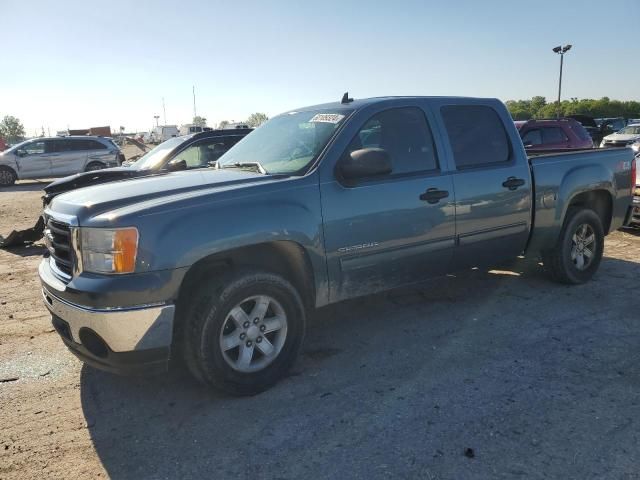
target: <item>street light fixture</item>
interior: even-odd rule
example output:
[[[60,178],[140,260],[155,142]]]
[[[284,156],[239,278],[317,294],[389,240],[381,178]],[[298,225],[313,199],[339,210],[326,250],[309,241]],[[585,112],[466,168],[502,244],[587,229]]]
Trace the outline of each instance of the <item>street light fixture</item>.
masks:
[[[563,60],[564,54],[572,48],[572,44],[566,44],[568,45],[554,47],[552,50],[554,53],[559,54],[561,59],[560,62],[559,85],[558,89],[557,112],[557,117],[560,118],[561,98],[562,75],[563,69]]]
[[[158,121],[160,117],[159,115],[154,115],[154,119],[156,120],[156,126],[159,126]]]

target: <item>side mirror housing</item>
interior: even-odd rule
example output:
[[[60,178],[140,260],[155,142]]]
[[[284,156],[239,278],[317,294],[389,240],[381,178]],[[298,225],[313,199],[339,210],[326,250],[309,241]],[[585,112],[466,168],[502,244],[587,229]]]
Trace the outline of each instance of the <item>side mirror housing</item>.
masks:
[[[21,149],[17,149],[15,152],[15,153],[18,157],[22,157],[26,156],[26,151],[25,151]]]
[[[167,165],[166,169],[169,171],[175,171],[186,170],[187,168],[187,164],[185,160],[179,159],[175,159],[170,161]]]
[[[392,171],[392,164],[390,156],[386,150],[378,148],[363,148],[352,152],[342,158],[338,166],[341,176],[348,181],[390,174]]]

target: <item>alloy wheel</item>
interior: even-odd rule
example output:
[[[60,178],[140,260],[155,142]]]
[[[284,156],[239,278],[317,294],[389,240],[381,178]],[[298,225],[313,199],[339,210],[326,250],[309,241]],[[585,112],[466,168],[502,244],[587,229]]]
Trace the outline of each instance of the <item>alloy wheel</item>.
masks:
[[[594,229],[590,225],[585,223],[578,226],[572,238],[571,255],[571,260],[577,269],[583,271],[589,268],[594,257],[596,248],[597,248]]]
[[[245,373],[255,372],[263,369],[273,362],[281,351],[285,343],[287,332],[287,317],[285,311],[278,301],[268,295],[260,295],[247,298],[232,308],[225,319],[220,333],[219,342],[223,357],[229,366],[238,371]]]

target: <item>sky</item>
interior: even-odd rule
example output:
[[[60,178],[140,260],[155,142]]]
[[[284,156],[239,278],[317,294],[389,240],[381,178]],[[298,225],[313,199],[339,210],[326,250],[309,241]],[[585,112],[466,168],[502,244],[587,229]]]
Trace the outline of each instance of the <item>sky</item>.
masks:
[[[562,98],[613,98],[623,100],[640,100],[640,63],[637,53],[637,26],[640,21],[640,0],[617,0],[614,4],[600,0],[527,2],[494,0],[401,1],[304,1],[205,1],[175,0],[90,2],[86,1],[0,0],[0,30],[4,48],[0,57],[0,117],[13,114],[24,123],[28,136],[71,128],[110,125],[114,131],[123,125],[128,132],[150,130],[156,114],[164,124],[163,97],[167,124],[188,124],[193,116],[192,90],[195,86],[197,114],[206,117],[211,126],[222,120],[243,121],[251,112],[263,112],[270,116],[298,107],[339,100],[346,90],[355,98],[391,95],[443,95],[496,97],[504,101],[541,95],[552,101],[557,97],[559,57],[551,51],[555,45],[574,45],[565,57]]]

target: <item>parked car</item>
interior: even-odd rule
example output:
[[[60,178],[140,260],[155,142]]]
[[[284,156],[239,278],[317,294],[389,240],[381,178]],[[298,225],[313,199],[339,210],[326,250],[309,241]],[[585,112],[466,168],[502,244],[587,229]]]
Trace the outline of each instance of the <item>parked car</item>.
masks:
[[[124,156],[110,138],[91,136],[70,136],[68,137],[47,137],[31,139],[13,146],[0,154],[0,185],[5,186],[12,185],[17,180],[66,176],[79,172],[89,172],[121,164],[124,160]]]
[[[593,148],[593,142],[591,137],[584,127],[574,119],[566,118],[552,120],[531,120],[524,122],[516,122],[516,126],[518,130],[523,143],[527,151],[536,151],[540,152],[551,151],[573,150]]]
[[[97,184],[161,174],[166,174],[172,171],[208,167],[211,162],[215,162],[221,155],[252,131],[253,130],[223,130],[203,132],[199,134],[175,137],[159,145],[134,162],[126,162],[120,167],[110,168],[82,173],[66,177],[53,182],[44,188],[43,204],[45,208],[55,196],[68,191]],[[42,216],[33,227],[25,230],[14,230],[5,237],[0,236],[0,248],[14,247],[22,245],[26,242],[33,242],[41,239],[44,228],[44,220]]]
[[[64,343],[86,363],[117,373],[163,371],[170,357],[182,355],[196,379],[238,395],[259,393],[281,379],[300,353],[308,312],[317,307],[409,284],[459,269],[499,264],[522,254],[542,258],[553,279],[570,284],[586,283],[597,271],[602,257],[605,236],[628,221],[631,211],[633,156],[630,149],[598,149],[528,158],[506,107],[499,100],[444,97],[401,97],[352,100],[346,94],[342,102],[293,110],[268,121],[217,160],[216,167],[84,188],[55,197],[45,212],[48,255],[39,266],[45,304]]]
[[[45,208],[56,195],[83,187],[114,181],[168,173],[174,171],[209,167],[211,163],[216,161],[228,150],[253,130],[247,130],[215,130],[172,138],[155,147],[134,162],[126,162],[120,167],[78,174],[57,180],[48,185],[44,188],[45,194],[43,198]]]
[[[182,135],[186,135],[195,133],[199,133],[213,130],[212,128],[204,126],[191,124],[185,124],[187,125],[182,125],[179,130],[179,134]]]
[[[640,140],[640,123],[638,124],[631,124],[612,134],[605,136],[601,142],[600,147],[625,147],[633,145],[636,142]]]
[[[608,135],[612,133],[616,132],[620,130],[626,126],[628,122],[622,117],[614,117],[612,118],[596,118],[595,120],[604,135]]]
[[[163,142],[173,137],[181,135],[176,125],[165,125],[163,126],[158,126],[153,129],[150,136],[150,143],[158,144]]]

